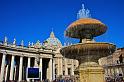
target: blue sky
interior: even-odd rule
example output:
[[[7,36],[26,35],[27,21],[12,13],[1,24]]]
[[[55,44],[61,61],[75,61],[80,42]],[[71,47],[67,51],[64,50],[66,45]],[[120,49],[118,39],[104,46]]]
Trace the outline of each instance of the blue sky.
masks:
[[[90,10],[92,18],[95,18],[100,20],[108,26],[108,29],[106,33],[98,37],[96,37],[96,40],[101,42],[106,41],[104,42],[109,42],[113,43],[117,45],[117,47],[124,47],[124,20],[123,22],[124,16],[124,1],[122,0],[0,0],[0,40],[3,40],[5,35],[6,37],[7,35],[9,42],[13,42],[13,38],[15,37],[17,41],[17,44],[20,44],[21,40],[24,40],[25,45],[27,45],[29,41],[34,43],[38,40],[40,40],[42,42],[49,37],[49,35],[53,28],[54,34],[55,32],[56,37],[58,37],[62,43],[64,43],[66,39],[64,37],[64,31],[67,27],[70,24],[77,19],[76,17],[76,13],[77,13],[80,8],[81,10],[81,4],[84,3],[86,8],[87,8]]]

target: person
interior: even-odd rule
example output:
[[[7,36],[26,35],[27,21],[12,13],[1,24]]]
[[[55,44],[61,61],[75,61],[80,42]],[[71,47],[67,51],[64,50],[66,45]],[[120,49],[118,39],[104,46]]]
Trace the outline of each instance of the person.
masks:
[[[64,79],[60,79],[60,81],[58,82],[65,82]]]
[[[112,82],[112,78],[109,76],[107,77],[106,78],[106,82]]]

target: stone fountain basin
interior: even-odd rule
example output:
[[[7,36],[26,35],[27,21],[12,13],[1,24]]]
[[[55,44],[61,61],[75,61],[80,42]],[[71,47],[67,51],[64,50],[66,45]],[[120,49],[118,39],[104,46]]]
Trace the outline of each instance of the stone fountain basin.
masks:
[[[116,47],[114,44],[108,43],[99,42],[95,42],[93,43],[80,43],[64,47],[60,50],[61,53],[64,57],[72,59],[76,59],[80,60],[80,59],[84,61],[88,60],[89,61],[95,61],[96,62],[99,58],[107,56],[111,54],[115,51]]]
[[[65,32],[65,36],[71,37],[74,38],[86,38],[86,35],[89,34],[93,36],[94,37],[98,36],[106,32],[107,28],[107,26],[98,20],[90,18],[82,18],[74,22],[70,25],[68,27]]]

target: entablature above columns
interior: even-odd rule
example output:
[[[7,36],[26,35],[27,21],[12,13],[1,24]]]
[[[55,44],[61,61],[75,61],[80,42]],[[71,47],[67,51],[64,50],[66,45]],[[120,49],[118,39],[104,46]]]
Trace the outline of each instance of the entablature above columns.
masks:
[[[53,58],[52,54],[42,54],[44,53],[40,54],[40,57],[43,58]]]
[[[37,57],[37,56],[41,58],[52,58],[53,57],[53,53],[46,53],[48,54],[41,52],[43,53],[33,53],[23,52],[10,50],[0,49],[0,53],[12,55],[17,56],[31,57]]]

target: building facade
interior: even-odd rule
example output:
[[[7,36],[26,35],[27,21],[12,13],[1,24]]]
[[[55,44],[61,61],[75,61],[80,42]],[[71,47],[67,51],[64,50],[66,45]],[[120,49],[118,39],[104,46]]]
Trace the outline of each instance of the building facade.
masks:
[[[4,41],[1,41],[0,44],[0,82],[4,81],[3,80],[7,81],[8,80],[13,80],[20,81],[25,80],[29,81],[29,80],[26,75],[26,71],[28,67],[39,67],[40,71],[40,80],[46,79],[53,80],[58,77],[60,76],[67,77],[74,76],[74,71],[78,66],[78,60],[68,59],[64,57],[60,54],[60,49],[63,47],[59,39],[55,37],[54,33],[52,32],[51,31],[50,37],[47,39],[42,43],[39,42],[41,41],[38,41],[34,44],[29,42],[29,44],[28,46],[24,46],[24,44],[22,40],[21,45],[16,45],[16,39],[14,39],[13,43],[8,43],[7,37],[5,37]]]
[[[119,75],[124,76],[124,48],[121,48],[117,49],[112,55],[105,57],[104,57],[100,59],[99,60],[100,65],[104,66],[105,70],[105,74],[106,76],[110,76],[114,77],[119,76]]]

